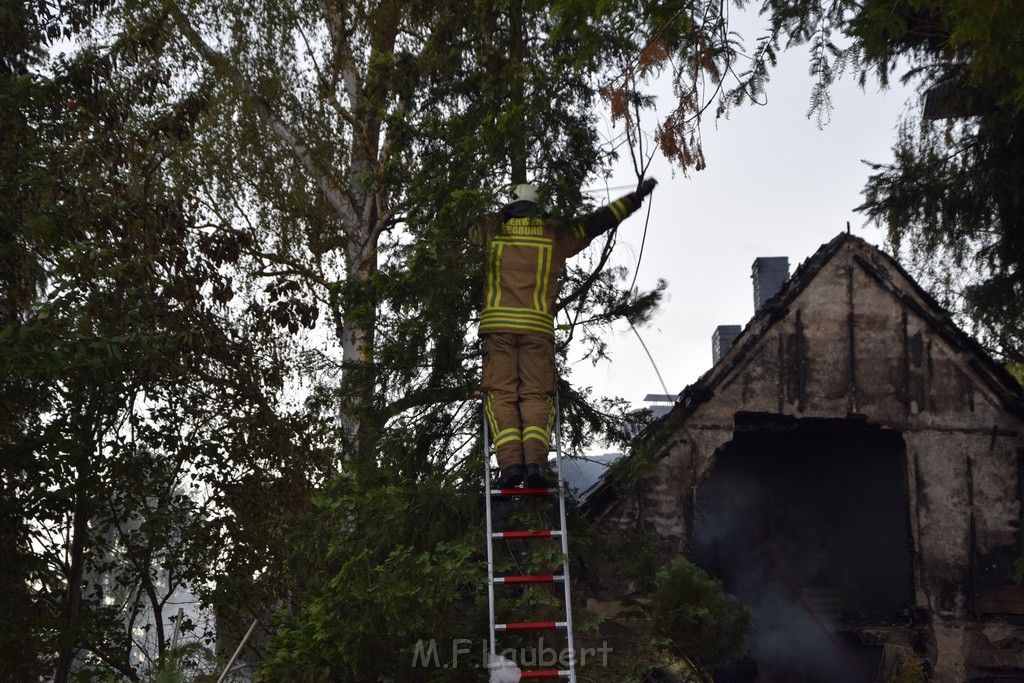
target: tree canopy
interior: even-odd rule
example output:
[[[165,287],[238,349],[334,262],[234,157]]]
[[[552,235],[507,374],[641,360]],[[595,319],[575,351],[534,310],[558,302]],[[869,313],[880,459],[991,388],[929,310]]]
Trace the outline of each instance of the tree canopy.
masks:
[[[605,173],[618,148],[598,134],[594,112],[603,100],[623,133],[639,177],[650,160],[638,118],[652,103],[646,80],[667,72],[678,98],[655,132],[656,147],[686,171],[702,169],[701,121],[759,97],[782,48],[809,43],[817,82],[813,106],[827,111],[829,86],[843,68],[884,81],[903,68],[927,95],[920,116],[905,125],[893,164],[876,166],[865,190],[865,215],[890,227],[892,242],[976,321],[984,338],[1019,360],[1023,326],[1020,215],[1021,9],[1012,3],[770,0],[759,6],[769,25],[750,53],[729,26],[730,5],[711,2],[356,1],[48,0],[14,4],[2,15],[0,191],[0,386],[6,419],[0,421],[0,534],[10,552],[0,559],[0,657],[6,672],[26,679],[51,674],[59,681],[110,676],[138,680],[187,669],[194,679],[220,666],[254,619],[260,625],[243,658],[269,676],[322,680],[452,680],[453,671],[409,667],[417,640],[482,634],[479,409],[474,400],[481,351],[473,334],[484,260],[465,239],[466,229],[503,203],[505,187],[528,178],[546,186],[559,212],[576,215],[593,207],[580,188]],[[607,267],[613,232],[568,270],[559,306],[572,342],[593,356],[606,353],[601,333],[612,320],[647,321],[662,291],[632,291],[623,270]],[[560,382],[563,421],[574,444],[598,434],[624,434],[622,405],[592,403],[585,391]],[[179,620],[170,607],[185,592],[216,618],[217,640],[193,614]]]
[[[591,208],[580,189],[610,158],[595,134],[591,73],[576,68],[570,43],[552,33],[545,8],[521,3],[127,2],[25,4],[9,18],[2,88],[5,106],[2,347],[4,404],[12,419],[3,421],[3,534],[17,552],[4,558],[4,669],[67,680],[109,675],[136,680],[186,666],[194,677],[211,668],[215,635],[190,614],[179,620],[170,608],[184,591],[216,617],[216,643],[227,649],[254,618],[262,624],[245,657],[271,671],[357,681],[408,669],[408,661],[367,662],[375,647],[412,648],[413,636],[464,637],[466,622],[477,632],[474,583],[482,577],[475,497],[480,475],[476,389],[480,351],[472,331],[484,262],[464,238],[467,228],[503,202],[509,182],[528,176],[546,185],[565,214]],[[592,328],[622,317],[639,324],[651,314],[660,294],[623,290],[624,272],[600,267],[614,234],[569,274],[563,303]],[[609,429],[616,420],[563,383],[563,403],[573,439]],[[336,610],[360,595],[360,619],[325,619],[324,609]],[[437,593],[421,593],[412,572],[436,578]],[[391,629],[398,605],[405,616],[403,629]]]

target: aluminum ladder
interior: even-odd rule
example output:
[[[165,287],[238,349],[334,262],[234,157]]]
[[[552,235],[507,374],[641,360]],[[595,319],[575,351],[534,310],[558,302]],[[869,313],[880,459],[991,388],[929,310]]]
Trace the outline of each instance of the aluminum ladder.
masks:
[[[576,683],[575,664],[576,660],[573,633],[565,494],[562,465],[560,414],[556,397],[555,406],[556,414],[553,435],[553,449],[556,455],[557,488],[511,488],[491,490],[491,464],[492,450],[487,416],[483,416],[484,465],[489,615],[489,655],[498,655],[495,634],[514,631],[538,631],[549,630],[564,631],[568,658],[568,669],[521,670],[520,680],[545,679],[567,679],[572,683]],[[495,616],[495,585],[549,584],[562,583],[564,593],[564,621],[548,621],[497,623]],[[513,575],[495,577],[494,572],[494,542],[501,540],[526,539],[544,539],[558,538],[561,544],[562,564],[562,575]],[[558,496],[559,528],[555,530],[519,530],[495,532],[493,528],[492,503],[497,498],[534,497],[547,497]]]

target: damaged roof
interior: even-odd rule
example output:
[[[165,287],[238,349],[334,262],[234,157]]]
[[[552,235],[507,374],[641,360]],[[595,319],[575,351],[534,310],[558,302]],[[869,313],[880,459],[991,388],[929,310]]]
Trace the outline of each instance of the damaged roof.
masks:
[[[953,348],[970,356],[969,364],[992,391],[999,397],[1007,411],[1024,419],[1024,390],[1004,366],[992,359],[979,342],[955,325],[949,313],[905,271],[895,259],[862,239],[845,232],[838,235],[802,263],[774,296],[759,309],[735,339],[731,349],[711,369],[682,391],[670,412],[662,418],[655,421],[640,439],[673,424],[683,425],[697,408],[713,398],[717,387],[741,370],[747,355],[774,325],[788,315],[794,302],[822,270],[845,245],[852,245],[859,253],[854,253],[852,258],[869,276],[903,305],[924,320],[930,328]],[[597,512],[616,495],[614,484],[615,472],[613,467],[589,492],[581,507],[586,514]],[[895,281],[885,269],[890,267],[910,286]],[[885,267],[880,269],[872,260],[880,260]]]

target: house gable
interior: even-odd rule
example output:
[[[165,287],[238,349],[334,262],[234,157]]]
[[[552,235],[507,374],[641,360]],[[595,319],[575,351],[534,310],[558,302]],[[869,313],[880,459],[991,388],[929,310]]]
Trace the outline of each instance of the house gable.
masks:
[[[805,262],[780,292],[748,324],[726,356],[694,386],[683,392],[675,419],[683,419],[711,397],[717,402],[743,410],[807,416],[877,415],[879,421],[896,428],[952,418],[958,426],[990,429],[1011,414],[1019,423],[1024,414],[1024,403],[1017,383],[972,340],[950,322],[946,313],[889,257],[858,238],[842,234]]]
[[[1012,584],[1013,561],[1020,556],[1024,446],[1024,394],[1014,379],[950,321],[945,312],[888,256],[858,238],[841,234],[813,255],[747,325],[728,352],[705,376],[686,389],[648,443],[655,471],[636,485],[610,477],[592,495],[583,509],[610,534],[631,534],[642,528],[654,542],[664,560],[691,550],[698,488],[712,475],[718,457],[744,432],[743,444],[763,433],[812,425],[822,442],[852,438],[870,442],[866,429],[892,433],[901,445],[898,456],[907,515],[892,523],[906,525],[911,546],[913,607],[930,620],[935,668],[963,681],[968,669],[989,657],[992,666],[1024,666],[1021,655],[1005,658],[989,646],[1001,627],[986,614],[1020,611]],[[965,647],[976,653],[973,665],[963,658]],[[1024,631],[1016,629],[1013,640],[1024,645]]]

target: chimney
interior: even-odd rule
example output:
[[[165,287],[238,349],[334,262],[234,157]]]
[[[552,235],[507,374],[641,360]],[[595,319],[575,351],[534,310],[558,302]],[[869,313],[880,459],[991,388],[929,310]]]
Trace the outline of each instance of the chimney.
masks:
[[[755,259],[752,268],[753,292],[754,296],[755,313],[761,309],[765,302],[777,294],[783,284],[789,277],[789,268],[788,257],[760,257]]]
[[[742,329],[740,325],[721,325],[716,328],[712,338],[713,346],[713,364],[717,364],[728,352],[731,348],[736,338],[740,333]]]

